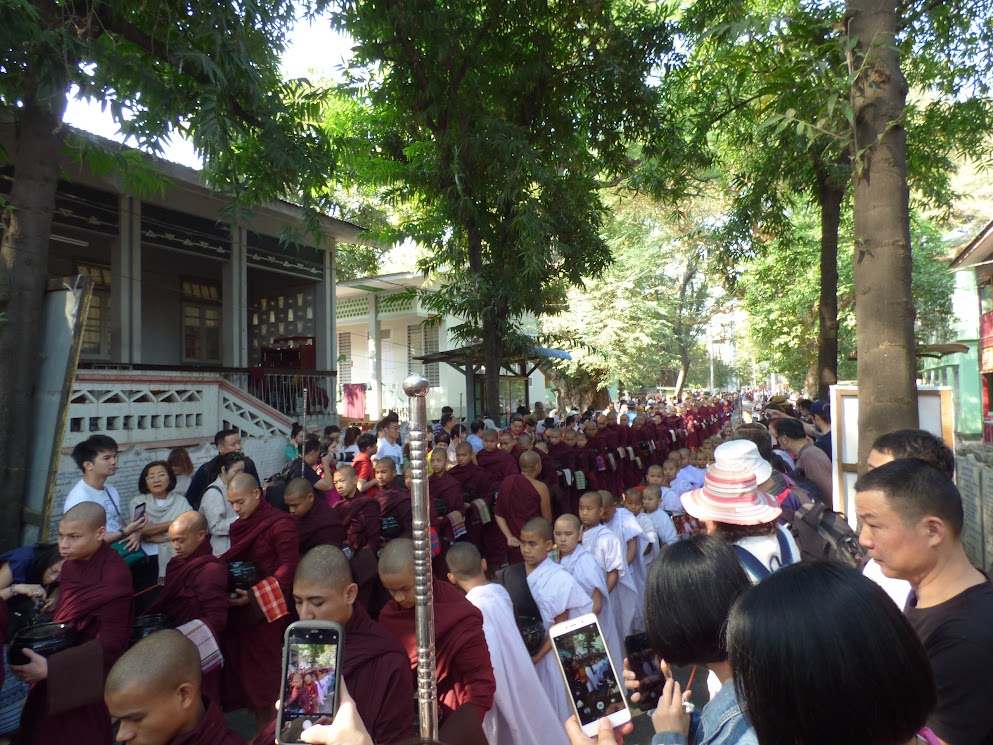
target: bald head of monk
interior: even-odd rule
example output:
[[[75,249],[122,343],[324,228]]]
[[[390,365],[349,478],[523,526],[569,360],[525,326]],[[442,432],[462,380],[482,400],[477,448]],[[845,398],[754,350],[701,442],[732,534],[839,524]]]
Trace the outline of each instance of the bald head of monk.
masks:
[[[168,534],[176,557],[183,559],[189,558],[207,538],[208,525],[204,516],[196,511],[186,511],[173,520],[168,529]]]
[[[390,594],[394,601],[403,608],[408,609],[414,607],[414,569],[413,540],[406,538],[398,538],[391,541],[384,547],[380,556],[378,568],[381,581],[385,588]]]
[[[499,446],[501,450],[508,453],[512,452],[515,444],[515,436],[508,432],[501,434],[499,438]]]
[[[314,506],[315,498],[313,487],[306,478],[298,477],[289,481],[284,491],[284,500],[291,516],[298,520],[304,519],[310,512]]]
[[[451,583],[459,586],[466,590],[470,589],[466,584],[475,581],[486,583],[485,573],[486,569],[485,561],[476,546],[468,542],[458,542],[451,546],[446,555],[446,560],[448,568],[448,578]]]
[[[540,472],[541,468],[541,458],[536,452],[528,451],[521,454],[519,461],[519,466],[522,474],[531,478],[536,478]]]
[[[582,535],[582,523],[576,515],[569,513],[565,513],[556,520],[553,527],[555,542],[563,556],[571,555],[574,552],[581,541]]]
[[[252,475],[245,473],[239,473],[230,480],[227,489],[227,500],[239,519],[247,519],[257,510],[261,500],[261,493],[258,482]]]
[[[396,463],[391,457],[384,457],[376,461],[374,468],[374,473],[378,486],[383,489],[392,487],[397,477],[397,468]]]
[[[471,444],[467,442],[461,442],[456,447],[456,460],[457,466],[464,468],[469,466],[473,463],[474,450]]]
[[[357,474],[353,466],[347,465],[342,465],[337,467],[334,474],[333,481],[335,489],[342,498],[346,500],[356,496],[357,491],[358,479]]]
[[[83,502],[65,512],[59,524],[59,552],[63,559],[84,561],[92,557],[103,544],[106,531],[106,512],[100,504],[89,502]]]
[[[301,558],[294,577],[293,596],[297,612],[302,621],[318,620],[336,622],[345,627],[352,616],[358,588],[353,579],[348,560],[338,546],[322,545],[314,548]]]
[[[531,435],[525,433],[520,435],[517,439],[517,446],[522,450],[529,450],[533,447],[534,439]]]
[[[179,631],[166,630],[151,634],[127,651],[112,668],[107,678],[104,695],[111,716],[119,721],[118,741],[143,745],[166,745],[196,727],[205,713],[201,691],[201,662],[197,647]]]

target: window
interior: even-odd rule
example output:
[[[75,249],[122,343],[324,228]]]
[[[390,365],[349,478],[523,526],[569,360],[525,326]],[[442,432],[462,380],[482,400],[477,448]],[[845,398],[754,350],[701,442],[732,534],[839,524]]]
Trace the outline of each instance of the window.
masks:
[[[353,362],[352,355],[351,332],[338,332],[337,337],[338,371],[338,382],[343,385],[352,383],[352,372]]]
[[[216,282],[199,279],[183,279],[181,283],[183,295],[182,311],[183,341],[182,357],[184,362],[199,363],[221,363],[221,333],[222,315],[220,287]]]
[[[87,314],[83,324],[82,341],[80,353],[82,357],[93,359],[111,359],[111,267],[89,263],[76,263],[77,274],[89,276],[93,279],[94,285]]]
[[[435,353],[439,351],[439,329],[437,324],[426,324],[408,325],[408,369],[411,373],[420,372],[427,378],[431,387],[440,387],[440,376],[439,363],[424,364],[414,358],[422,355]]]
[[[981,313],[985,314],[993,311],[993,282],[988,280],[979,285],[979,290],[981,309]]]

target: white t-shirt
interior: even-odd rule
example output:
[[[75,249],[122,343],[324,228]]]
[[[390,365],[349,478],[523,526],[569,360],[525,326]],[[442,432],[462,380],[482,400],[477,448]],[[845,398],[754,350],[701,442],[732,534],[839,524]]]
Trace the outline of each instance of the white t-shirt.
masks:
[[[391,458],[396,462],[398,474],[402,472],[403,458],[403,450],[401,446],[395,443],[391,444],[386,438],[379,438],[377,445],[377,452],[371,457],[374,462],[383,458]]]
[[[869,559],[863,570],[863,575],[879,585],[902,611],[905,609],[909,595],[912,589],[910,583],[904,580],[886,576],[874,559]]]
[[[786,538],[792,557],[790,561],[785,561],[781,555],[779,541],[775,534],[760,536],[750,536],[735,541],[735,545],[742,547],[754,556],[764,566],[773,572],[785,565],[800,562],[801,554],[790,531],[778,525],[776,530],[781,532]],[[755,576],[743,565],[753,583],[757,583],[761,579]]]
[[[123,528],[121,520],[124,515],[120,496],[116,489],[110,484],[105,484],[103,490],[96,489],[87,484],[84,480],[80,479],[67,495],[63,508],[63,513],[83,502],[92,502],[102,505],[106,512],[106,531],[110,533],[121,532]],[[128,520],[125,525],[131,521]]]

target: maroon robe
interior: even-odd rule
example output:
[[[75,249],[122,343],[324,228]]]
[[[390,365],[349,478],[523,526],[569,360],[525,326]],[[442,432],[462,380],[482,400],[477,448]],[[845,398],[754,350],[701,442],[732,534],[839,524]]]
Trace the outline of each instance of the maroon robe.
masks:
[[[299,551],[302,556],[317,545],[331,545],[339,547],[345,543],[346,532],[341,515],[337,510],[329,506],[327,501],[319,495],[315,495],[313,507],[303,518],[296,520],[299,539]]]
[[[379,504],[375,498],[356,491],[353,497],[343,500],[334,508],[339,514],[346,533],[346,541],[354,553],[364,548],[369,548],[375,551],[379,549],[380,529],[380,509]]]
[[[76,630],[81,645],[48,657],[48,679],[31,686],[21,717],[21,728],[13,742],[19,745],[51,745],[64,742],[76,745],[107,745],[113,738],[110,715],[103,700],[103,683],[111,667],[127,649],[133,618],[132,577],[123,559],[108,544],[102,544],[88,560],[65,560],[61,575],[61,595],[54,622],[71,624]],[[71,703],[78,703],[73,708],[64,708]]]
[[[225,659],[223,705],[226,712],[242,708],[260,709],[271,705],[279,697],[281,684],[282,636],[289,616],[268,623],[257,606],[250,590],[252,602],[249,606],[231,606],[229,613],[228,627],[222,646]],[[288,607],[292,607],[292,582],[299,558],[299,546],[296,524],[292,518],[263,499],[250,517],[237,519],[230,527],[231,548],[221,558],[225,561],[251,561],[257,564],[259,578],[275,577]]]
[[[510,532],[515,538],[520,538],[520,532],[524,525],[532,518],[541,516],[541,497],[529,479],[521,473],[507,478],[501,483],[494,513],[506,521]],[[509,563],[519,563],[523,561],[519,548],[508,546],[507,553]]]
[[[454,512],[463,513],[463,522],[467,519],[461,484],[447,473],[433,474],[428,478],[430,520],[439,538],[441,553],[432,559],[435,574],[441,579],[445,579],[448,571],[445,556],[449,547],[456,542],[453,525],[446,514]],[[461,540],[467,540],[464,535]]]
[[[167,745],[244,745],[244,740],[232,730],[228,726],[224,716],[217,704],[205,697],[204,703],[206,707],[205,716],[194,729],[171,740]]]
[[[151,606],[146,610],[146,614],[163,613],[168,617],[174,628],[198,619],[207,624],[219,645],[227,623],[229,607],[227,565],[213,555],[209,538],[201,543],[191,556],[185,559],[174,556],[168,563],[163,588]],[[203,676],[202,689],[205,696],[215,702],[220,700],[222,669],[215,669]]]
[[[571,513],[577,515],[579,494],[575,487],[574,476],[576,465],[575,450],[567,444],[563,439],[556,445],[549,445],[549,455],[556,470],[563,472],[563,477],[557,479],[558,493],[559,498],[558,507],[559,514]],[[571,484],[565,482],[564,475],[566,469],[573,474],[573,480]]]
[[[482,627],[482,613],[469,602],[461,592],[448,583],[435,579],[433,585],[437,664],[436,662],[439,717],[441,724],[440,739],[451,745],[475,745],[486,741],[481,729],[483,717],[492,706],[496,686],[489,653]],[[410,673],[415,675],[417,664],[417,649],[413,608],[405,610],[392,600],[382,610],[380,622],[384,629],[401,643],[408,655]]]
[[[399,522],[401,532],[399,537],[412,538],[412,510],[410,493],[405,489],[399,488],[396,480],[391,484],[385,487],[381,487],[376,496],[380,509],[380,519],[393,516]]]
[[[484,449],[476,453],[476,461],[478,465],[487,475],[490,485],[491,493],[496,493],[504,478],[519,473],[516,457],[497,449],[489,452]]]

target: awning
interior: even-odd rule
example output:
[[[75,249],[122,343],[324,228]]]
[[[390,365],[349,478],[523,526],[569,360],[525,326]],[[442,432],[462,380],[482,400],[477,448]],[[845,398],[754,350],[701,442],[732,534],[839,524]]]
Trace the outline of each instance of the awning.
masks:
[[[947,343],[945,344],[939,344],[923,345],[916,348],[915,355],[918,358],[926,357],[930,358],[939,359],[948,355],[960,353],[967,353],[971,350],[968,345],[961,343]],[[846,358],[851,361],[857,361],[857,352],[852,352]]]
[[[482,344],[477,344],[418,356],[413,358],[426,363],[435,363],[442,362],[461,368],[470,363],[481,363],[483,358],[483,349]],[[571,356],[567,351],[536,346],[532,346],[524,353],[505,355],[502,367],[516,363],[539,363],[545,359],[553,359],[572,360]]]

